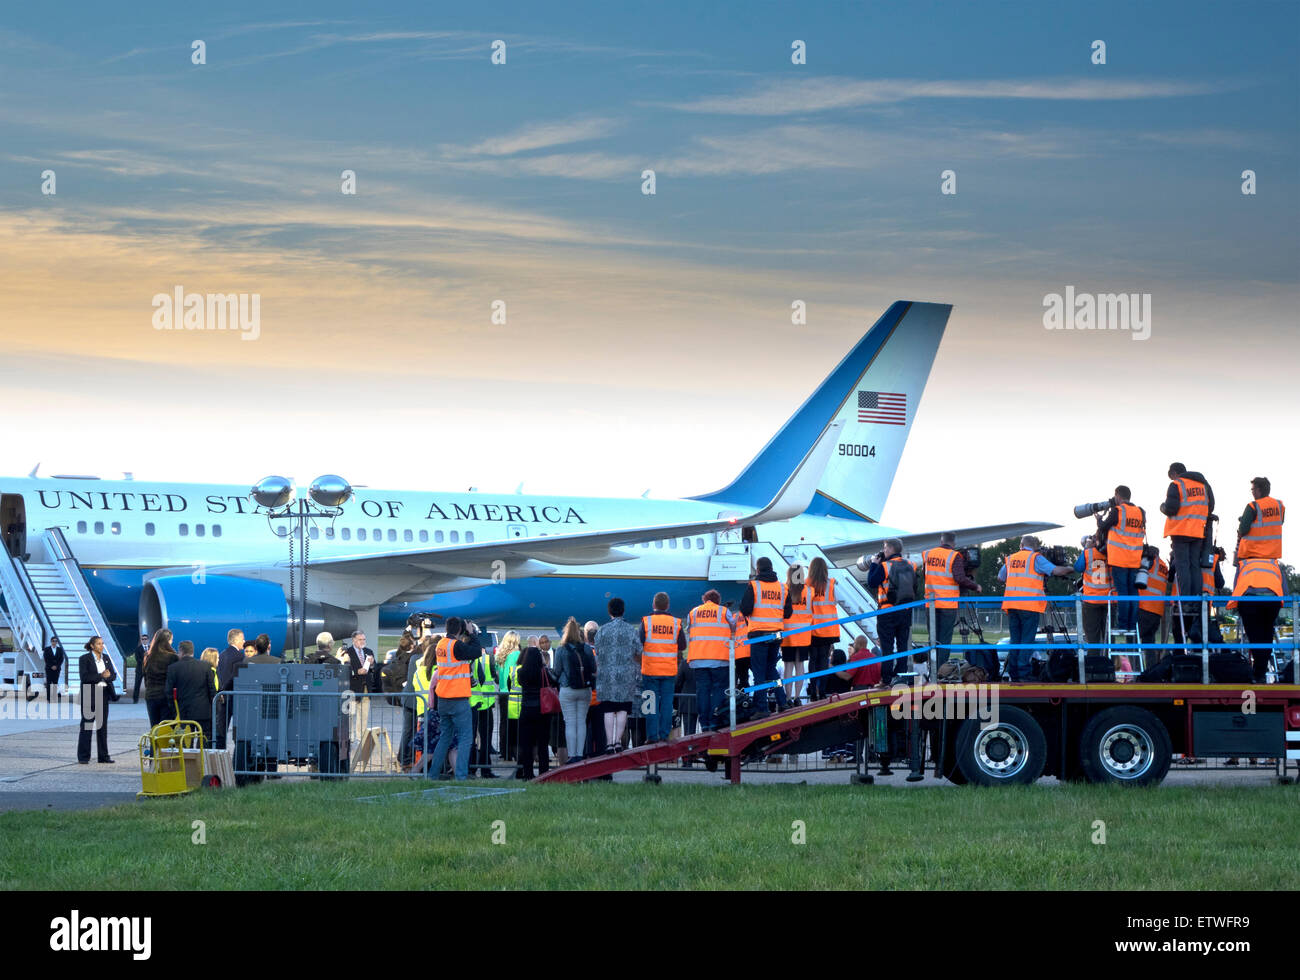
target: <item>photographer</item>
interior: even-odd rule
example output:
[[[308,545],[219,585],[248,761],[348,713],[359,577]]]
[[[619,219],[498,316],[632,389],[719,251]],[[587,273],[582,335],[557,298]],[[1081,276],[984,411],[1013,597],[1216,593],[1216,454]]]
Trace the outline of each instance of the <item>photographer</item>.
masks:
[[[1234,564],[1240,565],[1242,560],[1248,558],[1265,558],[1278,559],[1282,557],[1281,540],[1282,528],[1285,517],[1285,508],[1281,501],[1271,496],[1271,484],[1269,478],[1257,477],[1251,480],[1252,499],[1247,505],[1238,523],[1238,542]]]
[[[1104,518],[1098,517],[1097,543],[1106,542],[1104,547],[1115,595],[1125,597],[1136,595],[1136,575],[1141,563],[1146,531],[1146,510],[1131,503],[1131,492],[1127,486],[1121,485],[1115,488],[1111,502],[1111,508]],[[1122,599],[1117,603],[1116,628],[1122,631],[1131,631],[1136,628],[1137,606],[1133,600]]]
[[[901,557],[902,541],[892,537],[884,543],[883,551],[872,558],[867,577],[866,590],[876,593],[880,610],[916,601],[918,594],[916,583],[917,568],[913,563]],[[910,648],[912,611],[908,609],[894,612],[882,612],[876,619],[882,657],[889,658],[896,653],[906,653]],[[889,686],[895,675],[900,672],[898,660],[886,659],[882,663],[882,684]]]
[[[441,771],[453,742],[457,743],[459,750],[456,755],[454,776],[456,780],[467,780],[474,735],[470,703],[471,691],[471,664],[482,655],[477,625],[454,616],[446,620],[447,634],[436,646],[436,693],[440,731],[429,773],[435,776]]]
[[[1003,610],[1008,613],[1011,649],[1008,653],[1007,664],[1008,678],[1012,683],[1029,680],[1032,652],[1028,649],[1017,649],[1016,645],[1029,645],[1035,643],[1041,614],[1047,608],[1043,576],[1050,575],[1063,577],[1072,574],[1071,566],[1055,564],[1039,552],[1040,542],[1032,534],[1021,537],[1021,549],[1008,557],[998,572],[998,579],[1005,584]]]
[[[1083,573],[1081,589],[1084,598],[1083,603],[1082,626],[1087,644],[1098,644],[1102,642],[1109,613],[1110,602],[1107,597],[1114,595],[1106,553],[1097,548],[1099,535],[1086,537],[1081,542],[1082,549],[1072,568],[1075,573]]]
[[[964,590],[980,594],[982,588],[967,572],[964,552],[955,550],[956,537],[954,532],[942,532],[939,547],[922,552],[922,565],[924,577],[924,593],[926,598],[935,600],[934,634],[930,639],[937,652],[937,665],[942,666],[949,658],[950,652],[946,645],[952,642],[953,631],[959,615],[959,605],[956,600]]]
[[[1166,516],[1163,534],[1172,540],[1172,568],[1179,593],[1183,597],[1199,596],[1202,588],[1201,564],[1210,547],[1211,529],[1210,517],[1215,505],[1213,491],[1201,473],[1188,471],[1184,464],[1176,462],[1169,465],[1168,474],[1171,481],[1160,509]],[[1199,604],[1184,602],[1183,613],[1195,619],[1199,633]]]
[[[1138,587],[1137,593],[1141,598],[1139,602],[1138,625],[1140,643],[1144,645],[1157,642],[1167,603],[1145,597],[1165,597],[1169,588],[1169,567],[1160,556],[1158,549],[1148,546],[1144,550],[1144,557],[1151,562],[1146,586]],[[1164,650],[1144,650],[1144,667],[1150,667],[1160,660]]]

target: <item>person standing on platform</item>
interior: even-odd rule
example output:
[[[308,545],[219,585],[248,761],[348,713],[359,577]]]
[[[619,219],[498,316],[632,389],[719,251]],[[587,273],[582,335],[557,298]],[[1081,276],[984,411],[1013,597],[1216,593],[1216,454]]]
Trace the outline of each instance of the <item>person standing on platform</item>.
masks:
[[[639,636],[642,645],[641,682],[643,692],[641,710],[645,716],[647,729],[646,739],[648,743],[669,741],[672,724],[674,697],[680,653],[686,649],[686,640],[681,621],[669,614],[669,595],[660,591],[653,598],[653,613],[642,618]]]
[[[750,656],[749,668],[753,675],[753,685],[757,686],[779,680],[778,667],[780,652],[778,636],[783,626],[786,589],[776,576],[769,557],[758,557],[755,566],[755,575],[740,598],[740,612],[747,624]],[[769,698],[773,691],[766,689],[754,693],[755,717],[764,717],[770,713]],[[779,685],[774,689],[778,711],[784,711],[787,706],[787,697],[783,686]]]

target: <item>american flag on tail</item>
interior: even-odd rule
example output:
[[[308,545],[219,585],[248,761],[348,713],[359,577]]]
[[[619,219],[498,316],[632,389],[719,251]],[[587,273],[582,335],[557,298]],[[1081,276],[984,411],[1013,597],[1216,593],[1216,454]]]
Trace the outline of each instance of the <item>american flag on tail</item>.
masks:
[[[905,425],[907,421],[907,397],[905,393],[896,393],[859,390],[858,395],[858,422],[892,425]]]

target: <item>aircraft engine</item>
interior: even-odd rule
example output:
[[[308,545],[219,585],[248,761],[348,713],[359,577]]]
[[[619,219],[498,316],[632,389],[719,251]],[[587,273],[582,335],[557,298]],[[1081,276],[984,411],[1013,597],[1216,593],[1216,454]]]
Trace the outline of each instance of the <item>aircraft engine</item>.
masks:
[[[164,627],[174,632],[173,647],[184,639],[194,642],[196,657],[208,646],[222,651],[227,645],[227,633],[232,628],[241,628],[250,643],[260,632],[270,635],[272,653],[281,653],[292,640],[292,618],[298,610],[290,610],[284,590],[275,583],[226,575],[198,575],[178,574],[157,577],[144,583],[139,602],[140,632],[151,637],[156,630]],[[306,645],[309,652],[313,649],[317,633],[326,629],[337,639],[346,638],[358,626],[355,613],[334,606],[308,602],[307,607]]]

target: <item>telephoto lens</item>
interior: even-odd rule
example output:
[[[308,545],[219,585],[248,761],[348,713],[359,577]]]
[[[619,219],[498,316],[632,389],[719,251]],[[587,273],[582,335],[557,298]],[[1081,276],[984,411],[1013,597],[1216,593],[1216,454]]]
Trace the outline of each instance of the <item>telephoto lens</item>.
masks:
[[[1074,516],[1078,519],[1084,519],[1109,509],[1112,505],[1114,499],[1110,500],[1083,504],[1075,506],[1073,510]]]

